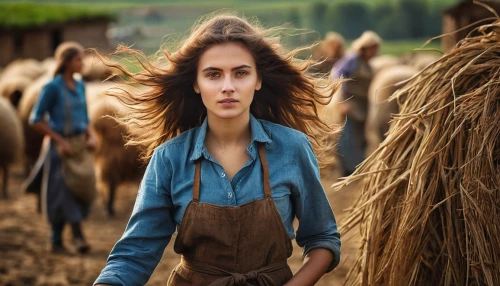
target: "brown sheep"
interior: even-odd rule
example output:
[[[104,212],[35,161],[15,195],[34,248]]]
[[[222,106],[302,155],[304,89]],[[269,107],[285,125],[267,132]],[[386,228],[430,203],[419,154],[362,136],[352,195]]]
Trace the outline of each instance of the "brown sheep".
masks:
[[[41,91],[44,85],[48,83],[52,79],[52,75],[47,73],[40,77],[26,88],[18,106],[18,113],[22,123],[24,135],[26,142],[24,149],[25,159],[25,169],[26,175],[28,175],[33,165],[36,161],[39,155],[40,149],[42,144],[43,136],[32,128],[28,122],[31,111],[36,102]]]
[[[124,136],[128,134],[128,129],[107,116],[112,116],[125,113],[125,108],[116,98],[103,94],[108,89],[114,86],[113,84],[93,83],[87,83],[87,99],[89,103],[89,117],[97,135],[97,147],[95,152],[96,172],[100,189],[106,188],[108,191],[108,198],[106,204],[108,213],[111,217],[115,214],[114,205],[114,201],[118,185],[123,182],[140,179],[144,171],[144,167],[139,158],[139,152],[138,148],[133,146],[125,147],[125,141]]]
[[[22,132],[22,126],[14,108],[11,105],[9,101],[4,98],[0,97],[0,130],[3,130],[0,133],[0,167],[3,171],[3,180],[2,191],[4,199],[8,197],[8,189],[9,165],[13,163],[17,159],[21,153],[24,140]]]
[[[369,107],[365,131],[367,146],[366,153],[368,157],[378,146],[383,140],[385,136],[384,134],[388,131],[391,114],[398,113],[398,106],[396,101],[387,102],[388,98],[400,87],[393,86],[410,78],[418,72],[415,68],[405,65],[397,65],[385,68],[376,74],[370,86],[368,97],[369,101]]]
[[[6,98],[10,101],[13,106],[17,108],[18,105],[23,93],[27,86],[31,84],[33,80],[32,79],[22,75],[13,75],[11,76],[5,76],[0,79],[0,97]]]

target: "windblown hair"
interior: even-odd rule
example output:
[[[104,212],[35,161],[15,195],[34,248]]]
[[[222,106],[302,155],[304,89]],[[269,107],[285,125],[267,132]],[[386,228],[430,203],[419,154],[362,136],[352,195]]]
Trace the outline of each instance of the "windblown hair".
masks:
[[[56,68],[54,74],[54,76],[61,73],[64,73],[66,69],[69,62],[77,55],[84,52],[83,47],[79,43],[70,41],[71,42],[64,42],[57,47],[55,54],[56,64]]]
[[[298,130],[309,136],[320,165],[325,166],[333,161],[332,144],[321,139],[325,135],[337,132],[336,127],[328,125],[318,117],[317,105],[327,105],[340,83],[333,81],[327,77],[316,77],[305,73],[311,63],[307,60],[299,60],[294,56],[303,49],[299,49],[286,53],[280,43],[280,38],[272,35],[280,29],[263,29],[257,24],[251,24],[246,20],[233,15],[224,14],[212,17],[194,26],[190,35],[182,42],[175,52],[161,50],[159,60],[152,62],[140,51],[120,46],[114,54],[132,55],[142,65],[142,70],[136,73],[132,73],[119,63],[97,54],[106,65],[121,70],[127,78],[125,82],[130,85],[138,84],[149,88],[132,92],[126,89],[111,89],[108,94],[116,97],[132,110],[125,117],[117,118],[120,122],[139,129],[141,133],[132,135],[128,145],[143,145],[143,159],[148,160],[157,146],[185,131],[201,125],[207,113],[200,96],[193,89],[197,73],[197,66],[201,55],[209,48],[215,45],[230,42],[238,43],[248,49],[255,59],[258,74],[262,80],[262,88],[256,92],[249,111],[257,118],[266,120]]]

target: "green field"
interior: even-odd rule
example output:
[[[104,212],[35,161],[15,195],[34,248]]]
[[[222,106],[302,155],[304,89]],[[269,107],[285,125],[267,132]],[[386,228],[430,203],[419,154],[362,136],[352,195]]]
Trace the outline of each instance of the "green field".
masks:
[[[246,17],[256,17],[266,27],[288,24],[288,29],[284,29],[284,43],[289,48],[308,45],[321,39],[321,35],[315,31],[311,8],[313,1],[253,0],[244,1],[240,0],[227,1],[219,0],[212,1],[188,0],[146,0],[142,1],[130,0],[56,0],[46,1],[42,0],[26,1],[0,0],[0,26],[12,26],[16,27],[37,26],[46,23],[63,23],[68,20],[75,19],[83,19],[91,17],[116,17],[112,27],[127,27],[131,26],[142,27],[148,31],[148,37],[130,43],[150,54],[154,53],[161,46],[174,46],[201,16],[223,9],[228,9]],[[427,39],[422,38],[409,40],[385,40],[380,53],[399,55],[411,52],[421,47]],[[155,6],[154,11],[159,11],[162,16],[160,20],[148,21],[140,12]],[[442,7],[451,5],[458,0],[426,0],[430,7],[438,6]],[[372,6],[390,2],[396,3],[401,0],[357,0],[368,3]],[[440,49],[439,41],[434,41],[425,49]],[[322,2],[329,3],[338,2],[347,0],[326,0]],[[325,25],[326,31],[334,29],[328,27],[328,20]]]

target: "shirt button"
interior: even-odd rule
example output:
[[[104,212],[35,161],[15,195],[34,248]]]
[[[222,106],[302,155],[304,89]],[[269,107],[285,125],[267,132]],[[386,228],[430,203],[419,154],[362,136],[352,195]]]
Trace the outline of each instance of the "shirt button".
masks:
[[[228,192],[228,198],[232,198],[233,196],[234,195],[230,192]]]
[[[225,173],[221,173],[221,177],[225,177],[227,175]]]

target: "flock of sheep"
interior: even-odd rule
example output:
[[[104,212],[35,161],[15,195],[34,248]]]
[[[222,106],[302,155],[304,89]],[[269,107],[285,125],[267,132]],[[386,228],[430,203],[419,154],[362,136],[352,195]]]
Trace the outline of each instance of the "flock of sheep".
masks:
[[[16,60],[7,66],[0,74],[0,129],[0,167],[3,171],[3,196],[7,197],[9,166],[17,160],[22,160],[25,168],[25,176],[29,174],[39,155],[43,140],[43,136],[32,129],[28,122],[29,116],[43,86],[53,78],[55,63],[51,57],[41,62],[31,59]],[[115,98],[105,95],[105,91],[112,87],[112,83],[102,81],[111,73],[95,58],[89,55],[84,61],[82,77],[86,82],[86,95],[88,103],[89,118],[97,134],[98,145],[95,153],[96,170],[100,189],[107,189],[108,196],[106,200],[107,210],[110,215],[114,214],[113,204],[117,186],[124,181],[139,178],[145,168],[139,159],[139,149],[132,147],[125,147],[124,135],[128,133],[128,129],[105,116],[119,114],[124,111],[124,107]]]
[[[6,66],[0,74],[0,167],[3,171],[2,196],[7,197],[9,166],[17,160],[23,161],[27,175],[38,158],[43,137],[32,129],[28,123],[29,115],[43,86],[51,79],[55,63],[53,59],[49,58],[41,62],[31,59],[17,60]],[[85,57],[82,77],[86,82],[86,88],[89,116],[98,136],[98,144],[95,154],[96,169],[100,190],[107,190],[106,206],[110,216],[114,214],[113,202],[118,184],[127,180],[140,178],[144,169],[143,165],[139,160],[139,150],[133,147],[124,147],[124,136],[129,132],[126,126],[122,126],[106,116],[124,112],[124,107],[114,98],[103,93],[114,84],[101,81],[109,75],[109,71],[93,57]],[[393,85],[409,78],[438,58],[434,55],[422,54],[410,58],[389,56],[379,56],[372,59],[371,64],[375,74],[368,96],[369,108],[366,130],[366,137],[368,142],[367,153],[371,153],[383,139],[388,127],[391,113],[396,113],[398,109],[396,102],[387,102],[387,98],[397,89]],[[338,110],[341,99],[338,91],[330,104],[319,111],[327,123],[343,124],[344,119],[339,114]]]

